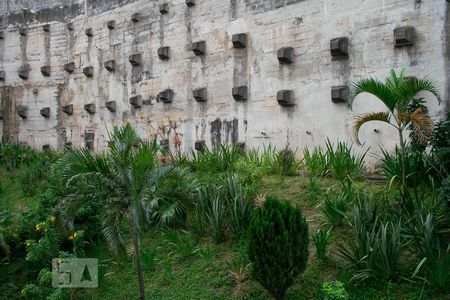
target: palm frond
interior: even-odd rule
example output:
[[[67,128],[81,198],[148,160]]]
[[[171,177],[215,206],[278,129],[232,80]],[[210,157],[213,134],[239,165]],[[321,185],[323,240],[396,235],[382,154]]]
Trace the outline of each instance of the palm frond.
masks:
[[[418,93],[423,92],[428,92],[434,95],[439,103],[443,100],[440,92],[437,87],[438,86],[435,82],[430,79],[426,77],[422,79],[419,79],[414,77],[404,81],[397,91],[397,95],[399,99],[398,107],[400,111],[406,111],[407,107],[412,100]]]
[[[420,108],[417,108],[410,116],[410,121],[412,125],[412,127],[414,131],[417,135],[421,143],[425,143],[429,138],[431,134],[433,127],[433,123],[428,114],[425,112]]]
[[[66,151],[62,154],[60,159],[56,163],[56,167],[60,167],[63,171],[63,175],[67,180],[77,175],[83,174],[94,173],[109,174],[110,172],[109,164],[104,155],[95,155],[86,149],[71,149]]]
[[[390,121],[390,117],[391,117],[390,113],[386,112],[377,112],[373,113],[368,113],[356,116],[353,128],[354,137],[357,143],[360,145],[361,143],[359,139],[359,131],[362,126],[366,123],[370,121],[378,121],[387,123],[390,125],[394,126]]]
[[[372,78],[365,78],[367,79],[362,79],[352,84],[352,91],[346,103],[352,108],[354,101],[357,96],[364,93],[368,93],[373,95],[380,99],[391,112],[393,112],[396,106],[397,98],[396,94],[392,90],[389,86],[383,83],[376,79]]]
[[[107,209],[104,214],[102,220],[102,231],[108,244],[111,249],[117,256],[122,257],[126,255],[126,248],[123,242],[120,234],[121,230],[122,215],[120,211],[120,207],[116,205],[112,201],[107,207]]]

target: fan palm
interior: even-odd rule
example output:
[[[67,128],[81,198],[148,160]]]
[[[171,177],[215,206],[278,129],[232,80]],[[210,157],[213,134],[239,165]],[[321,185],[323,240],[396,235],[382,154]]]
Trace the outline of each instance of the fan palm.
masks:
[[[144,286],[141,268],[139,245],[140,241],[140,234],[145,225],[150,222],[151,211],[149,204],[155,196],[156,187],[172,172],[166,167],[158,166],[156,155],[158,148],[155,142],[143,142],[129,123],[128,124],[121,128],[114,127],[106,153],[99,155],[95,155],[85,149],[77,150],[67,150],[56,164],[63,169],[64,179],[70,184],[80,180],[85,183],[85,187],[61,200],[58,209],[62,219],[70,226],[81,201],[90,199],[101,203],[101,211],[102,230],[109,245],[118,256],[126,256],[126,248],[124,244],[122,230],[126,224],[131,237],[141,299],[145,299]]]
[[[398,75],[395,70],[391,70],[384,82],[378,80],[373,78],[365,78],[353,83],[352,88],[352,92],[347,101],[348,105],[352,108],[356,97],[361,94],[368,93],[378,98],[386,107],[388,111],[366,113],[356,117],[353,127],[354,131],[354,136],[358,144],[360,144],[359,135],[359,131],[362,126],[368,122],[373,121],[378,121],[386,123],[395,128],[398,132],[400,143],[400,148],[402,155],[402,165],[404,165],[404,160],[406,144],[404,137],[404,130],[410,126],[420,136],[430,135],[433,124],[427,113],[420,108],[418,108],[412,112],[408,112],[408,107],[415,97],[420,92],[429,92],[435,96],[440,104],[441,96],[435,83],[431,80],[427,78],[420,79],[413,77],[404,77],[405,68]],[[404,185],[406,179],[406,175],[403,167],[402,184]]]

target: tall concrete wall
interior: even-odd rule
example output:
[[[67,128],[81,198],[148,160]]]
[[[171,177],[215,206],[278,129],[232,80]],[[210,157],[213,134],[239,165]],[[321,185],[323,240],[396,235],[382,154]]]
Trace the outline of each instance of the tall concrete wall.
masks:
[[[224,143],[244,143],[248,149],[270,143],[280,148],[289,143],[293,148],[323,144],[328,136],[332,140],[352,141],[351,130],[354,115],[362,112],[380,110],[380,104],[366,94],[357,100],[355,110],[351,112],[344,104],[331,102],[331,90],[333,86],[349,85],[352,81],[365,76],[385,77],[391,68],[398,70],[406,67],[408,76],[431,76],[447,98],[449,91],[448,3],[441,0],[196,0],[195,6],[187,6],[185,0],[150,1],[126,0],[103,1],[97,0],[73,0],[43,1],[1,0],[1,24],[5,39],[0,39],[0,71],[5,71],[5,80],[0,82],[3,119],[0,123],[3,141],[25,142],[37,149],[49,144],[52,148],[63,148],[67,143],[80,148],[94,135],[93,147],[97,152],[104,148],[108,132],[114,124],[133,122],[144,136],[152,135],[159,121],[171,119],[177,122],[183,149],[192,149],[196,141],[205,140],[209,147]],[[376,153],[380,145],[390,148],[398,141],[394,131],[379,124],[371,124],[362,129],[361,140]],[[415,31],[415,45],[394,48],[394,29],[411,25]],[[330,39],[347,37],[349,42],[349,58],[333,59],[330,53]],[[294,60],[293,64],[279,64],[276,51],[282,47],[294,47]],[[293,90],[295,105],[289,107],[279,106],[276,97],[279,90]],[[231,95],[234,86],[248,86],[248,100],[236,101]],[[247,32],[247,48],[233,48],[232,35]],[[206,41],[206,55],[196,56],[192,50],[192,42]],[[441,117],[448,103],[438,106],[433,98],[430,102],[433,118]],[[207,101],[203,103],[194,100],[193,89],[207,88]],[[158,93],[169,88],[173,90],[173,101],[169,104],[161,102]],[[142,63],[136,67],[129,63],[129,56],[136,53],[142,54]],[[159,59],[157,51],[162,46],[170,46],[169,59]],[[130,104],[130,97],[141,96],[143,105],[138,109]],[[21,79],[17,73],[22,66],[28,68],[28,79]],[[86,112],[83,105],[93,103],[96,107],[94,115]],[[107,71],[104,63],[110,60],[115,60],[115,71]],[[64,65],[71,62],[76,65],[73,73],[65,72]],[[62,106],[73,104],[73,115],[62,112]],[[108,101],[116,101],[116,111],[112,112],[105,107]],[[50,107],[50,118],[41,117],[40,109]],[[83,75],[83,68],[93,66],[93,77]],[[42,76],[41,66],[50,66],[50,76]],[[19,107],[27,107],[26,118],[18,116]],[[159,8],[165,2],[168,6],[168,13],[162,15]],[[137,23],[131,19],[134,13],[141,14]],[[113,29],[107,28],[107,21],[116,21]],[[45,24],[51,25],[46,32],[42,29]],[[91,27],[93,36],[85,35]]]

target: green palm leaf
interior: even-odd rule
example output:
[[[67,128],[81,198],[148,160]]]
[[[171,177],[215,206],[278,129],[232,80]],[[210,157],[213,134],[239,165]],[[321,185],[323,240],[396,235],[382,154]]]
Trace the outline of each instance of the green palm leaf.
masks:
[[[347,104],[352,108],[354,101],[357,96],[364,93],[368,93],[373,95],[380,99],[391,112],[393,112],[396,106],[397,100],[396,94],[392,90],[389,86],[383,83],[376,79],[372,78],[365,79],[361,79],[360,81],[353,83],[353,90],[350,96],[347,101]]]
[[[361,144],[360,140],[359,139],[359,131],[361,127],[365,124],[370,121],[377,121],[384,122],[392,126],[394,126],[390,121],[390,113],[386,112],[376,112],[374,113],[370,113],[359,115],[355,117],[355,121],[353,127],[353,131],[354,137],[357,143]]]

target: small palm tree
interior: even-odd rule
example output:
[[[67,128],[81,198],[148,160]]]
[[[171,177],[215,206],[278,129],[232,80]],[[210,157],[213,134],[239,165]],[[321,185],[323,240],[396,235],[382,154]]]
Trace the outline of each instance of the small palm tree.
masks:
[[[69,226],[73,224],[73,220],[80,202],[90,199],[101,203],[101,212],[102,230],[109,245],[116,254],[122,257],[126,255],[126,248],[123,241],[123,225],[127,225],[131,237],[141,299],[145,299],[144,285],[141,267],[139,246],[140,242],[140,234],[145,225],[149,223],[151,212],[149,204],[155,196],[156,187],[169,176],[171,172],[169,168],[158,165],[156,155],[158,148],[155,142],[148,143],[141,140],[129,123],[122,128],[114,127],[106,153],[99,155],[95,155],[85,149],[77,150],[67,150],[56,164],[62,168],[65,179],[68,185],[76,181],[85,183],[85,188],[62,199],[58,206],[58,210],[61,217]]]
[[[365,78],[353,83],[352,88],[352,92],[347,102],[352,109],[355,98],[360,94],[367,93],[374,95],[385,105],[388,111],[367,113],[357,116],[353,126],[354,132],[354,136],[358,144],[361,144],[358,136],[360,128],[369,121],[377,121],[384,122],[392,126],[398,131],[400,143],[400,148],[402,156],[402,165],[404,166],[404,161],[406,145],[404,137],[404,130],[411,125],[417,136],[428,136],[431,132],[433,124],[426,111],[419,108],[412,112],[408,112],[408,107],[418,93],[424,91],[429,92],[435,96],[440,104],[441,97],[435,83],[428,78],[420,79],[414,77],[406,78],[404,76],[405,68],[397,76],[396,70],[391,70],[384,83],[374,78]],[[405,185],[406,179],[405,168],[402,168],[402,184]]]

